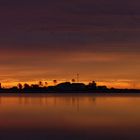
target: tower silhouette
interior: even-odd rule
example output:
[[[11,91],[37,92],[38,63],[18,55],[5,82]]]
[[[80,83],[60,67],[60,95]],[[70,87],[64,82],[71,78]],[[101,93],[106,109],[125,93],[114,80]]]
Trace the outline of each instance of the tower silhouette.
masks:
[[[77,75],[77,83],[79,83],[79,77],[80,77],[78,73]]]

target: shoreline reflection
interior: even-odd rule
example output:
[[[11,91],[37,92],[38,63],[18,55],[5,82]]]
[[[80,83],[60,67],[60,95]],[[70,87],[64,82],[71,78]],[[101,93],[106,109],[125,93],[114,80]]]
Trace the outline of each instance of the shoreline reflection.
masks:
[[[77,139],[90,140],[96,139],[97,140],[101,140],[103,139],[102,135],[108,139],[112,140],[112,137],[116,136],[125,138],[129,139],[133,137],[133,139],[140,138],[140,135],[138,131],[140,128],[140,114],[139,110],[140,102],[140,97],[130,96],[123,97],[101,96],[95,96],[87,95],[83,96],[63,95],[57,96],[59,95],[45,96],[47,95],[36,96],[32,95],[28,96],[13,95],[15,96],[0,96],[0,136],[6,133],[10,135],[17,136],[17,131],[19,135],[23,135],[24,132],[28,133],[32,139],[36,139],[39,137],[34,137],[35,135],[40,134],[46,139],[48,138],[52,140],[58,139],[67,139],[70,137],[74,140],[76,136]],[[58,137],[52,137],[56,135]]]

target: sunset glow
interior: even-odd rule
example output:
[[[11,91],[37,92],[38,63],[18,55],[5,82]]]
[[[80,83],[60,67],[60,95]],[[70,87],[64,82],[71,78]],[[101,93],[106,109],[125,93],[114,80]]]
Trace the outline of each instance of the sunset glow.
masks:
[[[99,1],[95,0],[93,1],[89,0],[85,1],[83,0],[67,1],[61,0],[61,2],[54,0],[54,2],[41,0],[39,4],[35,2],[29,2],[26,0],[23,2],[16,1],[0,4],[0,10],[1,23],[0,30],[0,81],[4,86],[15,85],[20,82],[22,83],[42,81],[48,81],[51,85],[50,81],[56,79],[59,81],[69,81],[73,78],[75,78],[78,72],[80,76],[80,82],[89,82],[94,80],[101,84],[105,84],[110,87],[136,88],[140,88],[140,77],[139,73],[140,69],[140,27],[138,23],[140,16],[139,8],[140,2],[138,1],[131,3],[130,0],[118,1],[105,1],[101,0]]]

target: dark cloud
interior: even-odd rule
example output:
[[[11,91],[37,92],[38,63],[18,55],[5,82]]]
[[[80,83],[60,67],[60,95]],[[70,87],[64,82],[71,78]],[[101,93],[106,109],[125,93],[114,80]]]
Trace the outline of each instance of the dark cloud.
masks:
[[[77,50],[88,45],[92,46],[90,49],[96,50],[96,44],[101,43],[106,45],[103,46],[108,46],[105,44],[126,43],[135,43],[139,44],[140,28],[140,9],[139,11],[140,2],[136,0],[135,1],[125,0],[121,1],[121,0],[116,1],[108,0],[109,1],[101,0],[73,0],[68,0],[66,1],[62,0],[58,1],[54,0],[47,0],[34,1],[30,0],[20,1],[15,0],[13,1],[8,0],[4,1],[1,1],[0,8],[1,25],[0,26],[0,42],[1,46],[7,46],[18,49],[19,48],[26,47],[29,49],[33,47],[40,48],[40,47],[48,49],[57,48],[64,50],[65,48],[69,49],[73,46],[77,46]],[[114,48],[109,47],[112,51]],[[135,49],[137,50],[137,45]],[[99,49],[102,51],[102,48]],[[108,49],[108,47],[105,48]]]

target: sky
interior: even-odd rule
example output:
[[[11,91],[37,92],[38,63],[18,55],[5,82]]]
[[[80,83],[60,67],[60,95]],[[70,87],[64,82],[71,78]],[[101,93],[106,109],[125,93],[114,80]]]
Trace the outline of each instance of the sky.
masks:
[[[106,84],[107,86],[122,87],[130,87],[140,88],[140,12],[140,0],[35,0],[26,0],[22,1],[16,0],[1,0],[0,3],[0,80],[2,83],[9,84],[17,82],[23,82],[48,81],[50,82],[54,79],[61,81],[68,81],[76,77],[77,72],[80,76],[80,82],[88,82],[94,80],[101,84]]]

